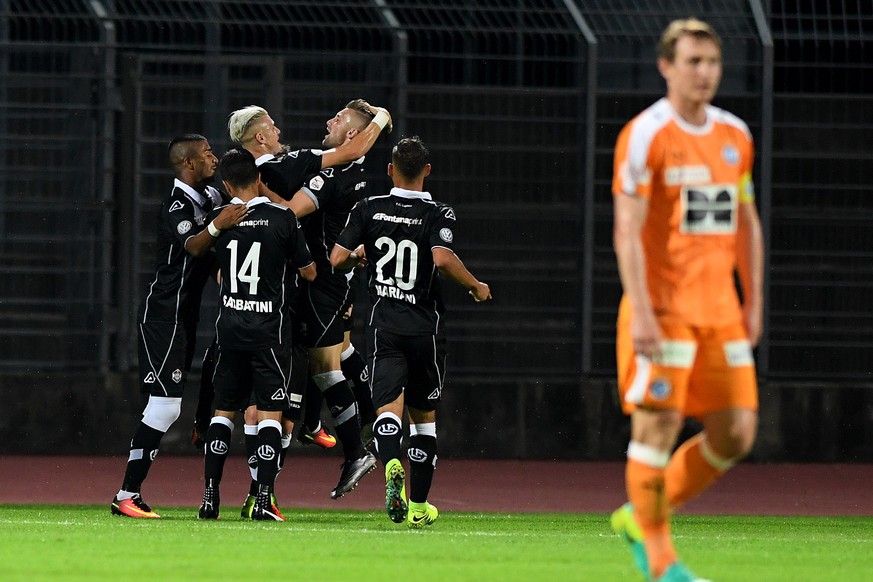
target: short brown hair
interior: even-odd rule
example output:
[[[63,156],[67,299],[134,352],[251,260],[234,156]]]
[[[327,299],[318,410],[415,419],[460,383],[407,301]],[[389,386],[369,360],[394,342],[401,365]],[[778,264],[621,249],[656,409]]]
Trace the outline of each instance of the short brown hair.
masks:
[[[352,116],[355,122],[354,125],[359,131],[365,129],[375,116],[375,114],[368,106],[366,101],[362,99],[356,99],[347,103],[345,107],[352,112]]]
[[[693,17],[691,18],[674,20],[667,27],[662,34],[657,46],[657,57],[670,62],[674,61],[676,52],[675,50],[676,44],[681,37],[688,35],[692,36],[698,39],[708,39],[713,41],[721,49],[721,40],[719,36],[709,24]]]

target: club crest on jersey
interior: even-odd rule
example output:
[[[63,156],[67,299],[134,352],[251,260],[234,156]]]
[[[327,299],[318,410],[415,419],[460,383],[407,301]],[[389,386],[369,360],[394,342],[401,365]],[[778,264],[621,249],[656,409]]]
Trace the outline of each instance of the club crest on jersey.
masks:
[[[171,205],[168,211],[169,212],[173,212],[180,209],[184,208],[184,204],[180,201],[176,199]]]
[[[179,223],[177,227],[177,232],[181,235],[183,235],[190,231],[192,227],[192,222],[188,220],[184,220]]]
[[[172,380],[177,384],[181,382],[182,378],[183,375],[181,369],[177,369],[172,372]]]
[[[663,379],[655,379],[649,387],[649,391],[652,397],[657,400],[664,400],[669,396],[672,390],[670,383]]]
[[[453,233],[451,229],[447,228],[440,229],[439,235],[441,239],[450,244],[453,240]]]
[[[309,188],[316,191],[320,191],[324,184],[324,180],[319,174],[310,180],[309,184]]]
[[[740,159],[739,153],[736,147],[728,144],[723,147],[722,152],[722,156],[725,162],[731,165],[735,165],[739,163]]]

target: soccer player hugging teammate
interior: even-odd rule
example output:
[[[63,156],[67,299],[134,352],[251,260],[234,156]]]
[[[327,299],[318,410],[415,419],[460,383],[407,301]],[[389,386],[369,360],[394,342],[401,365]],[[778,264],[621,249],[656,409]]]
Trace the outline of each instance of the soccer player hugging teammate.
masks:
[[[369,106],[364,100],[353,100],[327,122],[328,133],[322,143],[326,150],[289,150],[278,142],[279,131],[265,110],[253,105],[232,113],[228,124],[231,138],[245,147],[255,156],[264,186],[263,192],[276,202],[290,207],[299,218],[305,217],[306,237],[320,270],[320,276],[313,285],[306,285],[302,292],[298,311],[306,324],[305,340],[309,353],[312,390],[307,389],[307,408],[315,408],[313,427],[301,427],[302,440],[330,447],[336,442],[321,426],[318,417],[322,393],[334,417],[334,423],[345,457],[339,481],[329,495],[336,499],[353,489],[361,478],[375,466],[377,460],[361,445],[361,430],[355,396],[341,370],[343,331],[342,309],[348,295],[349,285],[343,276],[333,272],[326,253],[345,221],[349,209],[360,194],[357,189],[364,154],[369,151],[382,128],[391,129],[391,118],[386,110]]]
[[[215,240],[210,231],[232,228],[245,214],[245,205],[226,205],[220,213],[214,213],[207,229],[207,215],[213,208],[226,202],[226,195],[211,186],[218,161],[205,137],[199,134],[185,134],[173,138],[168,147],[168,157],[176,175],[170,195],[164,199],[157,218],[157,247],[155,272],[139,314],[139,370],[142,392],[149,395],[148,404],[130,442],[130,452],[122,485],[111,503],[111,514],[136,518],[160,518],[141,497],[141,487],[158,453],[162,438],[181,413],[181,400],[192,363],[203,288],[214,271],[214,256],[209,252]]]
[[[291,311],[287,301],[290,287],[296,286],[298,275],[309,281],[316,277],[316,269],[296,217],[290,210],[259,195],[259,175],[253,156],[244,149],[232,149],[222,157],[219,167],[225,186],[233,197],[232,202],[246,205],[249,214],[234,229],[214,233],[217,238],[215,246],[220,272],[219,313],[215,323],[218,351],[214,372],[215,414],[207,432],[205,463],[205,490],[198,517],[205,519],[218,519],[220,501],[219,488],[236,412],[246,407],[253,394],[257,412],[257,494],[251,515],[251,519],[285,521],[273,499],[274,481],[279,469],[283,411],[287,420],[291,411],[296,410],[299,416],[302,387],[288,385],[292,369]]]
[[[757,428],[757,384],[752,349],[761,335],[763,243],[751,179],[754,150],[747,124],[733,115],[710,104],[722,76],[721,41],[710,25],[693,18],[671,22],[658,44],[658,67],[667,84],[667,95],[631,120],[620,133],[616,144],[613,186],[614,208],[614,243],[624,295],[619,308],[617,331],[618,380],[623,410],[631,416],[631,439],[627,452],[626,484],[629,503],[612,513],[612,528],[629,543],[637,566],[649,581],[682,582],[700,580],[679,561],[670,530],[670,513],[701,493],[751,449]],[[704,430],[672,451],[687,416],[699,418]],[[744,301],[739,301],[734,278],[737,271]]]
[[[451,207],[436,201],[423,188],[424,179],[430,174],[429,152],[418,137],[403,138],[393,149],[388,171],[395,185],[387,195],[369,197],[355,206],[329,258],[334,267],[347,268],[367,263],[370,303],[366,350],[373,401],[377,415],[374,432],[379,457],[385,467],[387,514],[392,521],[416,528],[432,524],[438,517],[438,509],[427,501],[437,459],[436,430],[436,409],[441,397],[445,371],[445,338],[441,335],[444,310],[439,281],[444,276],[466,288],[476,302],[492,299],[489,286],[477,280],[466,268],[453,251],[455,212]],[[405,471],[400,458],[404,406],[410,422],[409,450],[410,492],[408,505],[405,488]]]

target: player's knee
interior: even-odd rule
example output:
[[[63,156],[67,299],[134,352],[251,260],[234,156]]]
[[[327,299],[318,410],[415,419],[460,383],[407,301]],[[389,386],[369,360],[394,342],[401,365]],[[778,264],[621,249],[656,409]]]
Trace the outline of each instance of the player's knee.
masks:
[[[144,411],[142,422],[146,425],[161,432],[166,432],[169,428],[179,417],[181,413],[181,398],[150,396],[148,403]]]

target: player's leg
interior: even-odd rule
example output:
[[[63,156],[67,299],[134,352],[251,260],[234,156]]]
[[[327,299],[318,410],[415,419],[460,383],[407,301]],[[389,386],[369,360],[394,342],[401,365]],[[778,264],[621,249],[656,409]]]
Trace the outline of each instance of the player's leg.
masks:
[[[445,341],[437,336],[426,336],[407,341],[406,350],[410,368],[409,381],[406,391],[406,400],[410,423],[410,436],[407,454],[410,468],[410,487],[408,525],[415,528],[430,525],[437,519],[439,511],[427,501],[437,462],[436,408],[440,402],[445,374]]]
[[[612,516],[612,523],[618,533],[629,542],[635,562],[645,575],[657,580],[677,559],[670,529],[670,509],[666,498],[665,475],[673,447],[683,424],[683,413],[688,383],[696,352],[696,346],[691,330],[681,327],[661,325],[664,339],[661,359],[658,364],[634,353],[628,312],[621,309],[618,326],[617,353],[619,376],[619,388],[623,409],[631,415],[631,440],[627,450],[626,485],[630,508],[621,508]],[[637,524],[643,540],[635,539],[633,528],[620,527],[629,523]],[[631,513],[632,519],[619,519],[626,513]]]
[[[374,403],[377,407],[373,431],[376,451],[385,469],[386,489],[386,510],[390,519],[396,523],[402,523],[406,520],[408,512],[405,483],[406,475],[401,459],[401,446],[403,430],[402,420],[404,407],[403,388],[406,384],[408,374],[406,360],[401,351],[397,349],[393,342],[394,336],[380,332],[374,328],[369,328],[367,334],[368,353],[373,372],[371,378]]]
[[[142,500],[141,487],[158,453],[163,436],[181,414],[181,399],[193,356],[193,334],[197,329],[193,326],[176,325],[169,323],[150,324],[139,324],[139,365],[142,391],[149,394],[148,404],[130,442],[129,457],[122,485],[111,504],[111,512],[116,515],[140,518],[155,518],[160,517]]]
[[[341,368],[344,375],[351,382],[354,395],[357,402],[362,428],[362,441],[366,447],[373,438],[372,433],[372,425],[376,418],[376,414],[369,383],[369,373],[364,358],[351,342],[351,332],[354,322],[352,315],[353,306],[349,304],[343,315],[344,330],[341,357]]]
[[[700,338],[696,363],[691,375],[687,405],[688,414],[700,418],[705,429],[681,445],[673,455],[667,468],[666,481],[668,500],[674,509],[700,494],[752,449],[757,429],[757,385],[751,346],[745,338],[745,332],[741,324],[709,331]]]
[[[256,453],[258,470],[257,475],[258,489],[251,519],[260,520],[286,521],[273,502],[275,482],[279,469],[283,433],[282,416],[289,402],[288,392],[290,379],[291,361],[291,346],[273,348],[252,353],[253,379],[253,387],[258,413],[258,429]]]
[[[257,408],[252,399],[250,403],[246,408],[244,414],[244,443],[249,470],[251,479],[248,493],[240,512],[241,518],[246,519],[251,519],[251,514],[257,494],[257,437],[258,429]]]
[[[212,342],[203,355],[197,407],[195,413],[194,424],[192,432],[192,445],[201,450],[205,444],[205,436],[212,418],[214,394],[213,378],[215,366],[215,360],[217,349],[217,338],[213,338]]]

